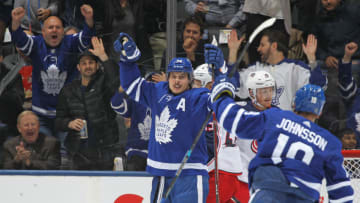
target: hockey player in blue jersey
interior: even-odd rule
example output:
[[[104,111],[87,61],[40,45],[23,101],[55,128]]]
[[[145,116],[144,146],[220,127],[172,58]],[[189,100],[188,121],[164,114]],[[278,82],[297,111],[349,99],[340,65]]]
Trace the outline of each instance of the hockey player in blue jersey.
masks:
[[[127,142],[125,147],[126,161],[125,170],[130,171],[145,171],[146,167],[146,161],[148,154],[148,144],[151,127],[151,109],[138,103],[127,97],[122,86],[119,89],[112,98],[111,105],[115,112],[120,115],[126,118],[130,119],[130,126],[127,131]],[[154,73],[145,75],[145,81],[152,81],[151,77]]]
[[[140,72],[135,62],[140,58],[140,52],[136,46],[135,42],[125,33],[120,33],[119,38],[115,41],[114,46],[115,50],[121,53],[121,58],[119,63],[120,69],[120,81],[126,92],[133,100],[150,108],[152,112],[152,126],[150,134],[148,153],[147,166],[146,170],[154,176],[152,185],[151,198],[151,202],[160,202],[176,172],[185,154],[193,142],[204,121],[209,110],[208,105],[209,91],[204,88],[191,89],[192,71],[193,73],[191,62],[185,58],[176,58],[172,59],[167,68],[167,82],[151,83],[146,81],[140,76]],[[192,202],[205,203],[208,192],[208,178],[206,162],[208,158],[207,153],[205,137],[203,135],[198,142],[174,187],[165,202]]]
[[[234,95],[234,86],[229,79],[223,76],[217,78],[211,94],[212,107],[221,126],[241,138],[258,140],[258,151],[254,159],[249,164],[249,183],[251,194],[250,202],[254,203],[263,202],[314,202],[318,200],[323,177],[326,179],[330,202],[352,202],[354,193],[347,173],[342,165],[343,159],[341,152],[341,143],[337,138],[327,131],[314,123],[321,113],[325,100],[323,90],[318,86],[309,84],[304,86],[297,91],[294,101],[294,110],[296,114],[290,111],[284,111],[277,108],[273,108],[260,112],[247,111],[239,105],[236,105],[233,99]]]

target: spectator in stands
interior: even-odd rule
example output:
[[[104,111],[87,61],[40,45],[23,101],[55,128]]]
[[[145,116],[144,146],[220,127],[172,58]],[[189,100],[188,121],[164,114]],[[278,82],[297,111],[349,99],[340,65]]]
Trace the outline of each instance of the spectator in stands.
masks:
[[[17,73],[18,69],[13,70],[8,68],[4,63],[0,62],[0,122],[0,142],[1,146],[8,136],[15,136],[18,134],[16,126],[17,120],[18,115],[22,112],[23,108],[24,98],[24,91],[22,82],[20,74]]]
[[[126,147],[126,163],[125,170],[130,171],[146,171],[146,163],[148,152],[148,145],[151,127],[152,122],[151,113],[151,109],[143,105],[138,103],[131,99],[125,94],[124,90],[121,86],[118,92],[116,92],[111,101],[112,108],[120,115],[124,117],[129,119],[130,125],[128,129],[128,137]],[[145,76],[145,80],[151,82],[155,82],[151,79],[154,72],[150,72]]]
[[[142,68],[140,69],[145,70],[154,69],[153,58],[151,47],[149,41],[149,37],[145,29],[144,18],[144,7],[145,1],[131,0],[108,0],[105,4],[105,12],[104,27],[106,34],[104,37],[105,50],[108,52],[110,58],[112,58],[118,61],[120,59],[119,54],[114,51],[113,46],[114,41],[116,40],[119,32],[125,32],[129,34],[137,43],[142,51],[142,55],[140,60],[138,63]],[[143,74],[147,73],[145,71]]]
[[[348,128],[347,128],[340,130],[337,136],[341,141],[342,143],[342,149],[347,150],[352,149],[356,149],[357,143],[357,141],[355,133],[352,129]]]
[[[273,105],[277,106],[285,110],[292,110],[292,101],[296,91],[304,85],[309,83],[313,84],[317,84],[320,86],[326,86],[326,78],[322,73],[319,65],[316,64],[316,59],[315,54],[317,46],[317,40],[313,35],[309,35],[306,45],[303,45],[303,49],[310,63],[310,67],[306,64],[300,61],[292,60],[286,58],[287,48],[286,35],[278,30],[269,29],[262,34],[260,45],[257,49],[261,57],[261,62],[258,62],[240,71],[240,84],[244,84],[250,71],[264,70],[270,73],[275,78],[277,85],[276,96],[273,100]],[[241,43],[244,38],[238,39],[236,32],[232,31],[230,35],[228,44],[229,50],[229,55],[228,64],[233,65],[237,59],[237,52]],[[237,93],[240,98],[248,98],[249,96],[248,90],[242,85]]]
[[[40,127],[38,118],[36,114],[31,111],[23,111],[18,117],[17,127],[21,135],[10,139],[4,143],[3,149],[4,159],[4,169],[37,169],[44,170],[59,169],[60,163],[60,143],[55,137],[47,136],[39,132]]]
[[[246,31],[246,35],[248,38],[258,25],[259,25],[267,19],[273,17],[275,17],[277,20],[271,28],[278,30],[284,34],[286,38],[285,43],[286,47],[289,43],[289,36],[291,32],[291,27],[292,23],[291,21],[290,0],[245,0],[243,11],[247,15]],[[257,53],[257,47],[259,46],[261,35],[258,35],[250,45],[248,50],[249,58],[249,64],[255,63],[256,61],[260,61],[260,57]],[[287,56],[285,52],[285,56]]]
[[[188,14],[193,16],[199,14],[203,16],[205,23],[209,26],[216,26],[230,28],[237,28],[245,22],[246,17],[243,12],[244,0],[225,0],[227,1],[221,0],[184,0],[185,4],[185,9]]]
[[[21,23],[21,27],[26,30],[30,30],[32,32],[36,35],[37,35],[41,34],[42,30],[42,25],[46,19],[50,16],[53,16],[58,15],[59,1],[60,0],[14,0],[14,8],[21,7],[25,9],[25,15]]]
[[[345,53],[343,57],[339,62],[338,67],[339,65],[338,72],[339,70],[338,79],[338,83],[340,92],[344,100],[345,105],[347,108],[346,117],[347,115],[347,127],[355,131],[357,142],[357,147],[360,147],[359,142],[360,144],[360,104],[359,106],[360,98],[360,91],[352,75],[351,67],[352,65],[351,61],[352,57],[358,50],[358,46],[355,42],[351,42],[345,45]]]
[[[81,6],[85,3],[84,0],[63,0],[60,2],[59,9],[59,16],[62,20],[64,22],[64,26],[66,27],[71,26],[77,27],[79,29],[83,29],[85,22],[84,18],[81,13]]]
[[[119,82],[118,65],[114,60],[110,60],[105,52],[102,40],[93,36],[92,41],[93,48],[86,51],[80,55],[77,67],[81,75],[81,79],[74,80],[63,88],[60,93],[57,109],[56,124],[57,129],[68,132],[65,143],[73,165],[73,169],[86,170],[113,170],[113,165],[114,157],[122,155],[123,152],[118,143],[119,139],[119,133],[117,123],[115,119],[116,114],[112,109],[110,105],[111,98],[115,93],[119,86]],[[87,125],[88,138],[80,138],[80,132],[85,126],[83,125]],[[104,70],[99,69],[100,65],[98,58],[104,67]],[[86,124],[82,121],[85,120]]]
[[[19,48],[15,47],[16,52],[5,57],[3,62],[9,70],[14,70],[14,72],[19,72],[21,75],[24,89],[25,93],[25,101],[26,99],[24,106],[25,109],[29,109],[31,108],[32,88],[32,66],[31,59],[22,52],[21,52]],[[26,30],[23,31],[28,35],[33,35],[30,31]]]
[[[88,5],[81,6],[81,12],[85,19],[86,25],[82,31],[77,35],[64,35],[64,29],[61,20],[55,16],[48,17],[44,22],[41,36],[30,36],[25,34],[20,27],[21,20],[25,15],[25,9],[21,7],[14,8],[12,12],[12,38],[16,45],[23,53],[31,58],[33,64],[32,85],[32,110],[39,116],[40,124],[40,131],[48,135],[52,135],[58,137],[63,144],[64,134],[60,135],[55,129],[54,124],[56,113],[57,98],[62,87],[76,77],[78,74],[76,67],[76,55],[81,51],[85,50],[90,43],[91,38],[94,34],[93,25],[93,9]]]
[[[4,0],[0,1],[0,47],[1,47],[3,42],[6,29],[6,28],[10,22],[11,18],[11,12],[13,5],[13,0]]]
[[[64,34],[67,35],[72,35],[78,33],[79,33],[79,29],[77,27],[73,26],[68,26],[64,28]]]
[[[182,41],[175,43],[177,44],[176,51],[176,56],[179,57],[185,57],[189,59],[193,65],[195,67],[196,67],[204,63],[205,63],[204,56],[204,42],[202,39],[203,32],[204,30],[204,26],[202,21],[199,17],[194,16],[190,17],[189,17],[184,21],[182,33]],[[165,52],[164,52],[161,67],[164,72],[166,66],[165,61]]]

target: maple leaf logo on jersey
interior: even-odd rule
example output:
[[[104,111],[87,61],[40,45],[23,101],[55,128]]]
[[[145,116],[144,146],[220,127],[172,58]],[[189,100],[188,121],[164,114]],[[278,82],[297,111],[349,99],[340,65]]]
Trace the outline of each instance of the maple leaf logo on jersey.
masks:
[[[144,120],[143,123],[139,123],[138,126],[138,127],[140,134],[140,139],[145,140],[149,140],[149,137],[151,128],[151,124],[152,120],[150,115],[146,115]]]
[[[47,94],[51,94],[54,96],[60,93],[60,91],[64,85],[67,76],[67,72],[64,72],[60,74],[58,73],[60,72],[58,68],[55,64],[51,64],[53,65],[50,65],[46,72],[42,71],[41,72],[41,77],[43,84],[43,91],[47,93]]]
[[[171,134],[173,130],[177,125],[178,122],[177,119],[170,119],[170,112],[168,107],[167,105],[160,115],[160,119],[157,115],[155,118],[155,140],[161,144],[163,143],[165,144],[173,141],[171,139],[172,135]]]

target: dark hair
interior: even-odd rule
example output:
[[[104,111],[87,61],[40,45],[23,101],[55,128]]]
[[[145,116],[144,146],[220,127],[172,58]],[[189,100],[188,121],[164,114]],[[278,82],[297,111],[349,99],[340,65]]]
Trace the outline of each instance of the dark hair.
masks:
[[[276,42],[277,44],[277,50],[283,53],[285,57],[287,57],[288,49],[288,37],[282,32],[278,30],[274,29],[268,29],[266,30],[265,30],[262,36],[267,36],[270,43],[272,43]]]
[[[350,128],[342,128],[344,129],[340,129],[337,134],[337,136],[340,140],[345,136],[343,135],[353,134],[355,133],[354,130],[353,130]]]
[[[186,26],[190,23],[196,24],[199,25],[200,29],[200,34],[202,35],[204,31],[204,23],[201,17],[197,15],[192,15],[194,16],[188,16],[190,17],[186,18],[183,24],[182,31],[184,32]]]

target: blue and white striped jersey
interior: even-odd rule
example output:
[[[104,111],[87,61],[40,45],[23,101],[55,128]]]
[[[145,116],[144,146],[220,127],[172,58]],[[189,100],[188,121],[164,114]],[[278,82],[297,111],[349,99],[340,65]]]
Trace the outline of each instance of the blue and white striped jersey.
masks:
[[[258,143],[258,150],[256,155],[249,165],[249,185],[251,186],[252,177],[257,167],[264,165],[274,165],[280,168],[292,186],[296,186],[314,199],[319,199],[319,194],[323,178],[326,178],[329,197],[330,201],[343,202],[351,202],[353,199],[353,192],[348,175],[342,165],[343,161],[343,157],[341,153],[341,142],[329,132],[308,120],[290,111],[283,111],[276,107],[260,112],[247,111],[237,104],[229,97],[222,97],[213,104],[213,109],[216,115],[220,125],[230,132],[241,138],[250,139],[257,139]]]
[[[168,86],[168,82],[160,82],[156,84],[148,82],[141,78],[140,73],[135,63],[126,63],[120,62],[120,80],[122,85],[126,92],[134,101],[151,108],[152,114],[152,125],[149,142],[149,150],[147,162],[147,171],[153,175],[162,176],[173,177],[187,151],[191,146],[205,119],[208,112],[209,92],[206,88],[197,88],[188,90],[178,95],[172,94]],[[187,163],[185,165],[182,175],[207,175],[207,168],[206,163],[208,159],[205,136],[201,136]]]
[[[47,46],[44,39],[41,35],[37,36],[32,36],[26,35],[20,27],[12,33],[12,38],[16,45],[23,53],[31,58],[33,66],[32,81],[32,110],[41,115],[54,118],[56,114],[56,107],[59,93],[63,86],[71,81],[79,75],[78,71],[76,67],[78,54],[86,49],[91,44],[91,37],[95,35],[95,30],[91,30],[86,26],[84,26],[84,30],[79,33],[72,35],[65,35],[58,47],[52,48]]]

